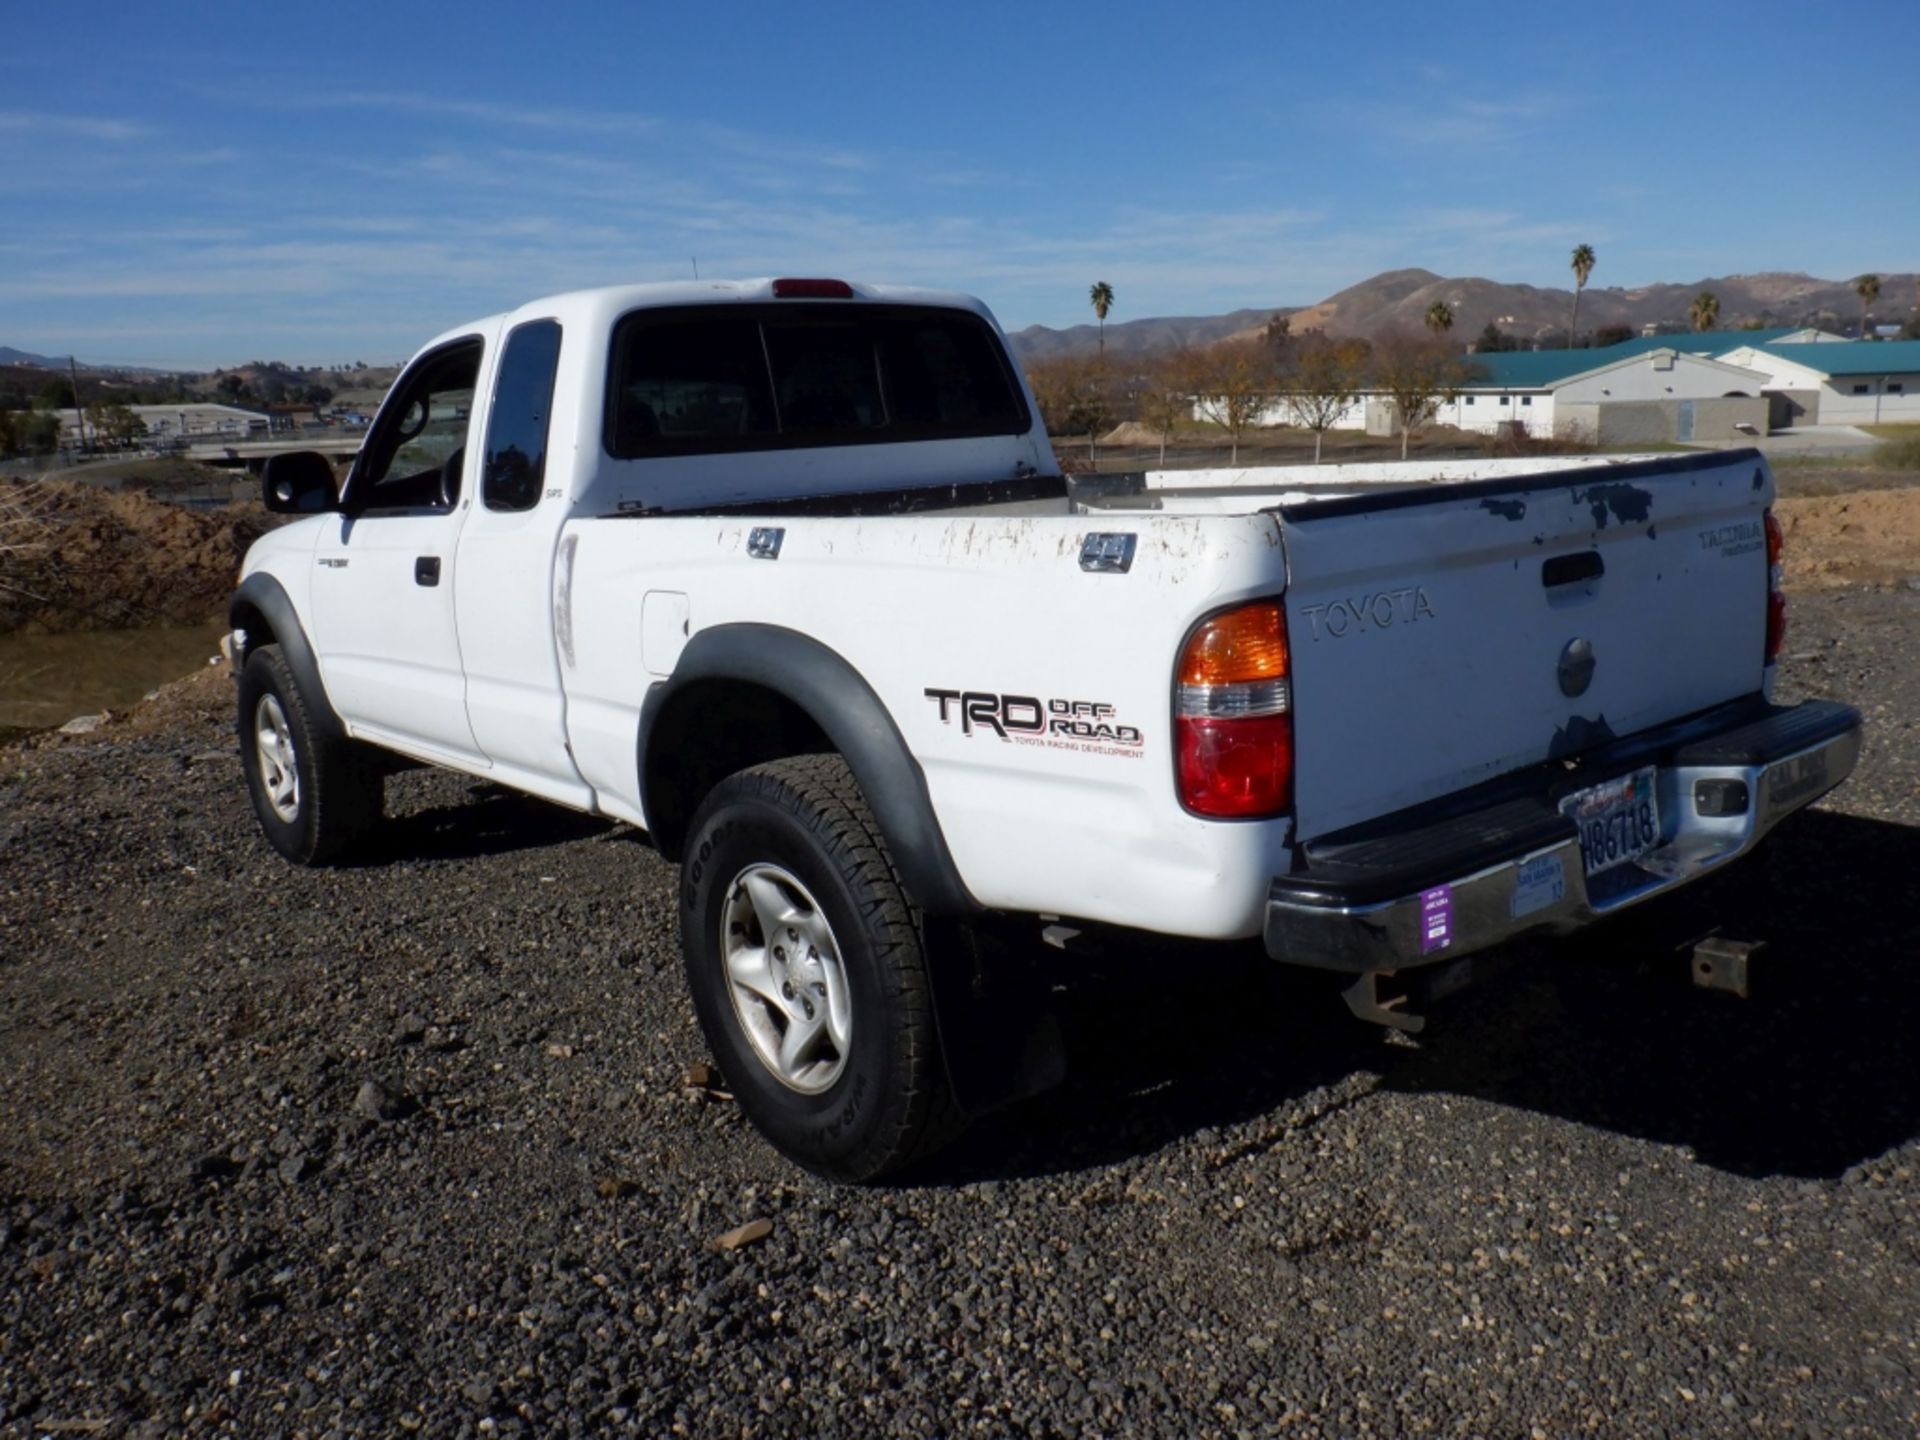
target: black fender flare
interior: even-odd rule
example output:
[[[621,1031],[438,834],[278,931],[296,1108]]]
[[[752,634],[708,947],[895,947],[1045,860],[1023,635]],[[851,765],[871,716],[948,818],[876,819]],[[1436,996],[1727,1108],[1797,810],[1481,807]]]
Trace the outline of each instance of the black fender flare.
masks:
[[[346,728],[331,704],[320,676],[317,659],[293,603],[279,580],[266,572],[256,572],[242,580],[230,600],[228,611],[229,627],[238,630],[245,629],[244,617],[249,610],[260,613],[272,633],[272,642],[278,644],[318,724],[333,739],[345,738]],[[236,668],[244,666],[247,654],[237,652],[234,657]],[[258,637],[249,636],[247,647],[249,651],[259,642]]]
[[[760,623],[732,623],[700,630],[683,649],[670,678],[652,685],[641,709],[637,750],[641,798],[651,826],[658,812],[648,793],[657,768],[660,722],[680,695],[705,680],[756,683],[792,701],[804,711],[848,764],[886,839],[908,895],[926,914],[971,915],[982,908],[965,886],[951,856],[920,767],[883,702],[847,659],[809,636],[783,627]],[[678,859],[688,815],[676,817],[652,833],[655,843],[668,859]]]

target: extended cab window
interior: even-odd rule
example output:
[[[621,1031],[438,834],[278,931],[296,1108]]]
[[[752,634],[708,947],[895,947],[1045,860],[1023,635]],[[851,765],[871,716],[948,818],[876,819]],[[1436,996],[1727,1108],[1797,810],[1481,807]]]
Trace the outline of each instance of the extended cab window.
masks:
[[[505,342],[489,418],[481,486],[484,505],[495,510],[518,511],[532,508],[541,499],[553,391],[560,350],[561,328],[557,321],[538,320],[515,327]]]
[[[450,510],[458,499],[465,444],[483,347],[479,339],[456,342],[419,359],[398,381],[381,410],[352,473],[345,500],[352,511],[428,508]]]
[[[945,308],[777,302],[771,305],[651,310],[627,315],[614,330],[606,437],[608,453],[625,458],[1023,434],[1031,421],[998,340],[980,317]]]

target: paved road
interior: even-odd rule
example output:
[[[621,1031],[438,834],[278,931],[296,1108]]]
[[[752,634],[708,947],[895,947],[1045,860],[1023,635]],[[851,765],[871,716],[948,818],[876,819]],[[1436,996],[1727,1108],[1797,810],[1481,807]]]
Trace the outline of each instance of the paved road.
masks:
[[[1817,425],[1776,431],[1750,442],[1771,457],[1841,455],[1856,455],[1873,451],[1883,443],[1879,438],[1857,427],[1842,425]]]
[[[291,873],[258,841],[236,778],[219,688],[172,699],[172,714],[0,761],[0,1434],[285,1434],[1899,1436],[1920,1433],[1919,913],[1919,596],[1845,593],[1797,604],[1788,688],[1857,698],[1876,728],[1860,778],[1715,889],[1548,953],[1461,997],[1416,1048],[1350,1023],[1327,994],[1193,956],[1068,987],[1075,1076],[1062,1092],[978,1128],[938,1168],[890,1190],[833,1190],[774,1159],[726,1101],[681,1085],[701,1049],[676,971],[669,870],[629,834],[440,774],[399,777],[383,844],[353,869]],[[1711,923],[1773,944],[1749,1002],[1690,988],[1671,945]],[[764,1216],[767,1239],[722,1252],[715,1237]]]

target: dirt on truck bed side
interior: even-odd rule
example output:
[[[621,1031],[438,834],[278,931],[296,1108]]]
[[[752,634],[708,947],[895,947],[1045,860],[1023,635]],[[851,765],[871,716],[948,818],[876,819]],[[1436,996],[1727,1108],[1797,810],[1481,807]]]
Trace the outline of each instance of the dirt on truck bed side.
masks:
[[[0,1435],[1356,1435],[1909,1436],[1920,1432],[1920,1071],[1909,1058],[1920,1026],[1920,925],[1911,878],[1920,867],[1920,594],[1901,589],[1798,594],[1781,696],[1833,695],[1865,709],[1870,737],[1857,777],[1730,874],[1467,988],[1414,1044],[1354,1023],[1329,991],[1206,952],[1169,964],[1055,964],[1072,1069],[1065,1089],[980,1125],[932,1170],[874,1191],[817,1184],[768,1150],[709,1071],[679,971],[675,873],[630,832],[440,771],[395,776],[383,832],[351,866],[292,870],[260,838],[239,776],[225,673],[201,674],[89,736],[43,737],[0,758]],[[1678,943],[1713,927],[1771,946],[1754,964],[1752,999],[1692,989]]]

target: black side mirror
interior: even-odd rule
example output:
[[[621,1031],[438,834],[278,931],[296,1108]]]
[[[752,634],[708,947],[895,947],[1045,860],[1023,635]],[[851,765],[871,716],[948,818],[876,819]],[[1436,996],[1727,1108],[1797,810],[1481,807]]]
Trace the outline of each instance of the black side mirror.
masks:
[[[276,454],[267,459],[262,471],[262,500],[269,511],[287,514],[318,514],[335,510],[338,506],[338,488],[333,465],[321,454],[312,450]]]

